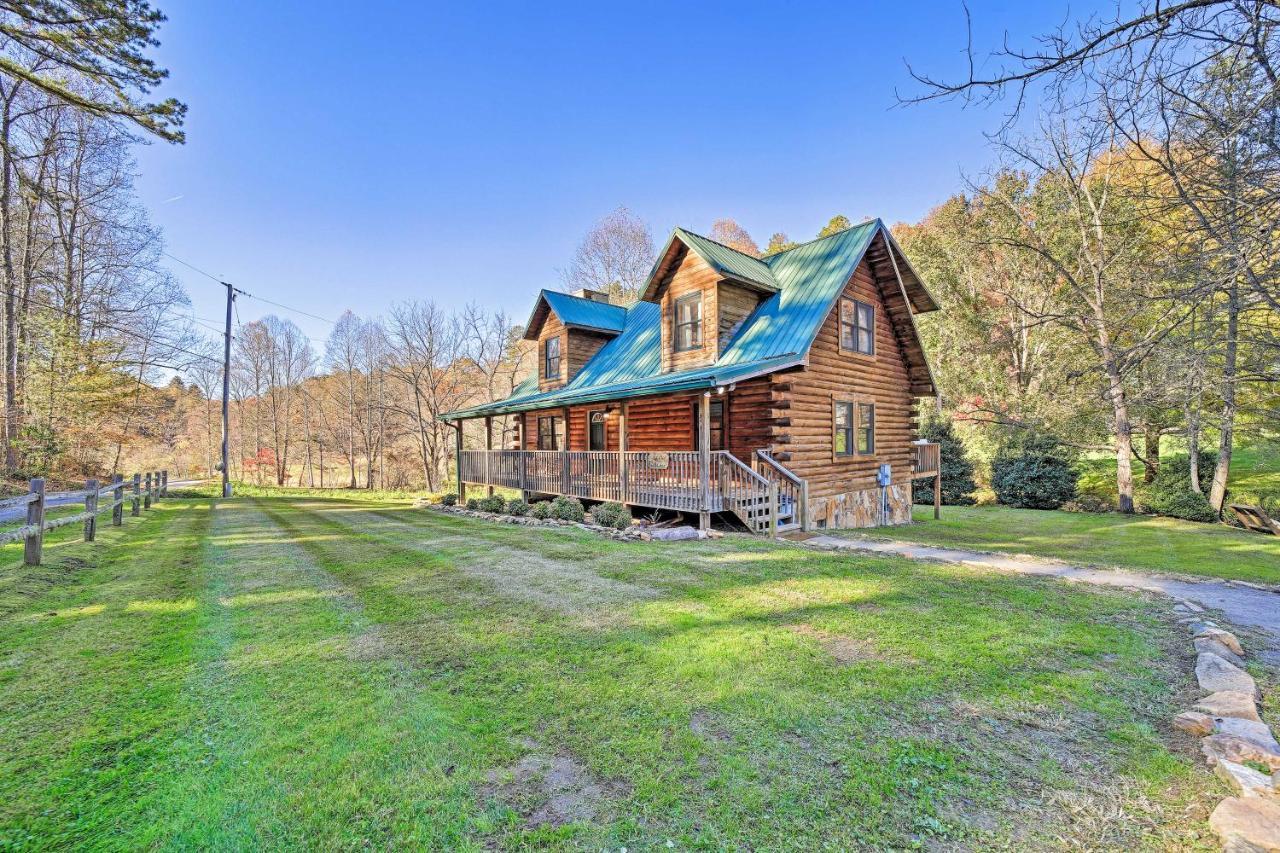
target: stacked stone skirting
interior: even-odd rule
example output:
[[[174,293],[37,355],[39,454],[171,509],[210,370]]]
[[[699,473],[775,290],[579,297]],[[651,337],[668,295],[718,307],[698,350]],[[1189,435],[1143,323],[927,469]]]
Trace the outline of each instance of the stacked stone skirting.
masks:
[[[1203,617],[1203,608],[1185,600],[1174,607],[1180,616],[1178,621],[1188,627],[1197,656],[1195,672],[1199,686],[1208,694],[1174,718],[1173,725],[1178,730],[1200,737],[1202,753],[1215,772],[1236,794],[1222,801],[1210,816],[1210,825],[1228,851],[1280,851],[1280,744],[1258,713],[1259,690],[1252,676],[1243,668],[1245,652],[1236,636]]]

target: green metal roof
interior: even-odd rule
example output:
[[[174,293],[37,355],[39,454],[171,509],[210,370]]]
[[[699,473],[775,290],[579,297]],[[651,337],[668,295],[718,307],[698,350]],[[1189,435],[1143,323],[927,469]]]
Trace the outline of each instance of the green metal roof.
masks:
[[[767,261],[744,253],[681,228],[675,228],[671,239],[678,238],[701,257],[716,270],[727,277],[755,284],[769,291],[777,291],[778,287]]]
[[[816,334],[877,233],[887,228],[877,219],[759,260],[677,228],[676,237],[699,242],[699,255],[708,245],[725,254],[739,255],[747,261],[732,259],[733,268],[763,279],[762,267],[777,290],[764,298],[730,342],[720,358],[710,366],[663,374],[661,356],[660,305],[643,301],[626,308],[619,334],[600,349],[569,383],[558,389],[539,393],[536,381],[523,383],[508,399],[446,414],[447,419],[516,412],[718,386],[803,363]],[[557,296],[583,303],[588,301],[543,290],[541,297]]]

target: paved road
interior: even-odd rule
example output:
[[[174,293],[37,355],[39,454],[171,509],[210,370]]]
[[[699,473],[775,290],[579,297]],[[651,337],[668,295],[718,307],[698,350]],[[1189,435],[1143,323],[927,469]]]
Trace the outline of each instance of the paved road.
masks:
[[[57,493],[46,493],[45,499],[46,511],[59,507],[78,506],[83,506],[84,497],[82,492],[59,492]],[[28,507],[24,506],[12,507],[0,509],[0,523],[25,520]],[[168,485],[170,489],[183,488],[198,485],[206,480],[171,480]],[[126,481],[126,499],[130,493],[130,484]]]
[[[804,544],[825,549],[856,550],[896,555],[916,559],[955,563],[1031,575],[1052,576],[1072,581],[1101,585],[1142,589],[1193,602],[1203,607],[1218,610],[1231,622],[1259,630],[1270,638],[1271,648],[1259,654],[1270,663],[1280,664],[1280,593],[1217,580],[1191,581],[1129,571],[1085,568],[1060,562],[890,541],[845,538],[821,535],[806,540]]]

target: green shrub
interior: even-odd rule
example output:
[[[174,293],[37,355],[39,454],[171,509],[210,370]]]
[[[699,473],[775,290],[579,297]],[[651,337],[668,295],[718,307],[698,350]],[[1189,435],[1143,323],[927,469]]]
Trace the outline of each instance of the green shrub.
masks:
[[[474,498],[469,498],[466,502],[465,507],[469,510],[477,510],[479,506],[479,501]]]
[[[1057,509],[1075,496],[1077,477],[1070,454],[1055,437],[1047,435],[1024,435],[1008,442],[998,450],[992,462],[992,486],[1000,503],[1015,507],[1044,509]]]
[[[1209,504],[1206,496],[1192,490],[1190,475],[1190,457],[1185,455],[1162,459],[1156,477],[1143,491],[1140,503],[1143,510],[1152,513],[1194,521],[1209,522],[1217,521],[1218,515]],[[1199,476],[1202,492],[1207,493],[1210,489],[1216,457],[1215,453],[1203,451],[1199,455]]]
[[[970,505],[974,503],[973,493],[977,487],[974,477],[974,467],[969,458],[964,444],[956,433],[951,418],[935,415],[922,422],[920,429],[920,437],[939,444],[941,456],[942,503],[948,505]],[[928,477],[914,480],[914,502],[922,504],[933,504],[933,494],[934,478]]]
[[[540,501],[532,504],[529,510],[529,516],[535,519],[542,520],[547,520],[550,516],[551,503],[544,501]]]
[[[518,516],[525,516],[529,511],[530,507],[525,501],[519,498],[514,498],[506,503],[505,511],[507,515]]]
[[[630,511],[623,504],[612,502],[598,504],[591,511],[593,521],[600,526],[618,529],[625,529],[631,525],[632,519]]]
[[[566,521],[581,522],[585,519],[585,511],[580,501],[575,498],[564,496],[558,496],[551,503],[550,514],[552,518]]]
[[[445,506],[456,506],[458,499],[458,494],[450,492],[441,496],[441,504]]]
[[[484,498],[479,501],[479,509],[486,512],[498,514],[503,512],[506,506],[506,500],[500,496],[496,495],[492,495]]]

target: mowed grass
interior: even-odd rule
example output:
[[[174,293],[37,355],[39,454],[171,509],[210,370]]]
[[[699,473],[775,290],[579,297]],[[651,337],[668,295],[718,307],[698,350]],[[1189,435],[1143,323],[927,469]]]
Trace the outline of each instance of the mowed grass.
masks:
[[[0,848],[488,848],[561,847],[650,849],[938,847],[1213,849],[1204,817],[1224,792],[1167,723],[1190,695],[1192,660],[1167,607],[1130,594],[895,559],[827,554],[748,538],[692,543],[617,543],[577,529],[533,530],[462,519],[389,502],[285,498],[170,500],[95,544],[55,543],[43,568],[25,569],[7,548],[0,590]]]
[[[1194,523],[1165,517],[1111,513],[1077,513],[992,506],[976,507],[943,506],[940,520],[934,520],[932,507],[918,506],[912,510],[916,524],[908,527],[880,528],[867,533],[872,536],[951,547],[1046,557],[1083,565],[1102,566],[1280,584],[1280,538],[1243,531],[1228,526]]]

